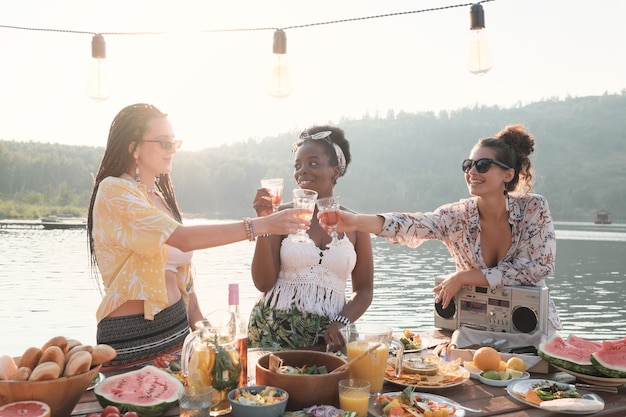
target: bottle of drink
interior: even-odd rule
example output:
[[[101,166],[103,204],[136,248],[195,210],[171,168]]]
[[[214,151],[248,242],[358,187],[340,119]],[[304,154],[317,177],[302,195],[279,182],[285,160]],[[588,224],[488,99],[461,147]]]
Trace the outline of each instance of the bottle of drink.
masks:
[[[248,341],[247,326],[247,319],[240,313],[239,306],[239,287],[237,283],[231,283],[229,286],[229,311],[234,314],[236,323],[236,344],[240,359],[242,370],[238,386],[240,387],[247,386],[248,381],[247,368],[247,345]]]

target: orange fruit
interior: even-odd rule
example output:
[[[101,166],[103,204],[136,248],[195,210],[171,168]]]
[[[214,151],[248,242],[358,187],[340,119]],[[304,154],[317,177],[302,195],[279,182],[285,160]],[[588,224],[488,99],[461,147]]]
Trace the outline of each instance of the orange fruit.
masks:
[[[499,353],[493,348],[489,347],[481,347],[474,353],[473,358],[473,363],[475,366],[483,371],[492,370],[498,370],[500,367],[501,361]]]
[[[27,400],[25,401],[21,401],[10,403],[0,407],[0,417],[51,417],[51,409],[46,403],[39,401]]]

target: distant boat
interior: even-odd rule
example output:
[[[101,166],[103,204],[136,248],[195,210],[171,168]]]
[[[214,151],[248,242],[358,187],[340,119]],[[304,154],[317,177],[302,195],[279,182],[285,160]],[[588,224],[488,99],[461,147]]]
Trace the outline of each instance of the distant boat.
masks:
[[[611,224],[612,222],[609,216],[609,212],[605,210],[600,210],[595,213],[596,214],[596,218],[594,222],[596,224]]]
[[[87,223],[87,218],[60,215],[62,216],[51,216],[43,217],[40,219],[44,229],[66,229],[81,228],[85,228]]]

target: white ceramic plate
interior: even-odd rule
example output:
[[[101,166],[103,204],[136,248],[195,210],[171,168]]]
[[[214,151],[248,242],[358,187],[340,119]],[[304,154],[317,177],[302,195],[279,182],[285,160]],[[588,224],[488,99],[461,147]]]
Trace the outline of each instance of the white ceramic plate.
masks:
[[[508,394],[516,400],[532,407],[542,409],[539,405],[526,401],[519,393],[525,393],[535,385],[545,383],[555,383],[561,386],[567,386],[573,389],[576,389],[573,385],[542,379],[528,379],[526,380],[517,381],[508,385],[506,389]],[[563,414],[578,414],[580,415],[596,413],[598,411],[568,411],[564,410],[557,412]],[[583,399],[592,399],[600,402],[604,405],[602,398],[595,394],[584,394]]]
[[[462,380],[445,385],[440,385],[436,386],[432,385],[408,384],[395,379],[392,379],[385,377],[386,381],[394,384],[406,387],[412,386],[412,387],[431,390],[431,389],[435,390],[449,388],[454,387],[460,385],[464,383],[470,379],[470,373],[464,367],[460,367],[463,373],[463,378]]]
[[[530,379],[530,375],[528,372],[524,372],[521,377],[504,380],[496,380],[485,378],[480,374],[478,374],[478,378],[483,384],[499,387],[504,387],[509,385],[510,383],[522,380]]]
[[[449,410],[452,411],[450,407],[455,407],[456,402],[448,398],[434,394],[415,392],[412,395],[421,397],[430,400],[434,401],[440,404],[449,404]],[[369,407],[368,411],[371,416],[376,417],[385,417],[381,409],[374,396],[373,395],[370,399]],[[456,417],[465,417],[465,410],[457,407],[455,413],[451,416]],[[401,392],[390,392],[388,393],[384,393],[384,395],[388,395],[394,397],[401,394]]]
[[[418,348],[414,349],[406,349],[404,350],[404,354],[411,353],[413,353],[421,351],[427,348],[424,343],[424,341],[423,340],[421,344]],[[398,340],[398,342],[403,343],[399,340],[405,336],[403,335],[397,334],[399,335],[393,335],[393,338]],[[391,346],[389,351],[395,355],[395,350],[396,350],[394,346]]]
[[[567,373],[574,376],[581,381],[591,384],[599,385],[604,386],[620,386],[626,383],[626,378],[621,378],[601,377],[588,375],[579,373],[569,370],[563,368],[559,366],[552,364],[555,368],[559,370]]]
[[[87,388],[87,391],[94,389],[95,387],[103,381],[104,381],[105,377],[103,373],[98,373]]]

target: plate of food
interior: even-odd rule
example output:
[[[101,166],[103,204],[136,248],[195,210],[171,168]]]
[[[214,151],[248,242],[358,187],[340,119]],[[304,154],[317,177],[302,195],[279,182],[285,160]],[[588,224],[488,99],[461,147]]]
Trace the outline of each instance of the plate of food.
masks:
[[[393,337],[399,340],[403,345],[404,353],[411,353],[418,352],[427,348],[422,342],[420,334],[415,333],[409,329],[405,329],[402,334],[394,334]]]
[[[583,374],[566,369],[561,367],[557,365],[552,364],[556,369],[574,376],[581,381],[586,383],[604,386],[620,386],[626,383],[626,378],[602,377]]]
[[[434,411],[440,409],[447,409],[449,416],[458,417],[465,417],[465,411],[462,405],[446,397],[428,393],[414,392],[411,386],[400,392],[392,392],[371,396],[368,411],[369,415],[376,417],[389,417],[390,412],[395,407],[394,404],[403,404],[402,408],[404,412],[401,416],[412,417],[418,415],[423,415],[423,412],[428,409]]]
[[[525,372],[510,370],[504,371],[483,371],[478,374],[478,379],[483,383],[487,385],[500,387],[504,387],[509,385],[510,383],[521,380],[529,379],[531,375],[527,372]]]
[[[440,389],[452,387],[460,385],[467,381],[470,377],[470,373],[460,365],[462,360],[459,358],[451,362],[445,362],[435,355],[424,355],[417,357],[405,358],[403,361],[403,367],[399,377],[395,377],[395,360],[389,360],[385,372],[385,380],[395,384],[407,387],[417,387],[426,389]]]
[[[587,394],[581,395],[573,385],[561,383],[549,380],[533,379],[527,379],[514,382],[508,385],[506,389],[509,395],[518,401],[533,407],[549,411],[553,411],[565,414],[591,414],[604,409],[604,402],[601,397],[595,394]]]

